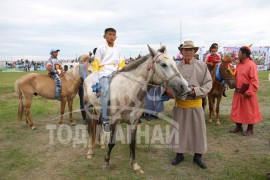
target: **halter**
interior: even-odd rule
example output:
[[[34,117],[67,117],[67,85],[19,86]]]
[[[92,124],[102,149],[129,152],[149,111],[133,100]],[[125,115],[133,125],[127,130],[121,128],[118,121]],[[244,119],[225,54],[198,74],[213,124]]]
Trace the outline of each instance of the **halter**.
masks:
[[[168,58],[168,56],[167,55],[163,53],[159,53],[158,55],[154,57],[152,62],[148,64],[147,70],[150,71],[151,69],[153,70],[153,74],[151,75],[150,82],[154,81],[153,80],[153,78],[156,72],[155,70],[155,66],[154,65],[157,61],[159,56],[163,55],[164,57]],[[160,85],[159,86],[166,88],[167,88],[168,83],[171,79],[180,74],[179,72],[177,73],[176,73],[173,75],[167,78],[163,78],[163,80],[157,73],[156,75],[160,77],[161,78],[163,83]]]
[[[230,72],[231,74],[235,76],[237,70],[235,69],[237,68],[233,69],[229,66],[231,65],[229,64],[228,63],[227,68]]]
[[[215,75],[216,73],[216,77],[220,82],[217,83],[224,84],[225,84],[226,79],[227,80],[231,80],[234,78],[230,78],[226,76],[225,77],[224,79],[223,79],[220,74],[220,68],[221,64],[220,63],[217,67],[216,71]],[[234,70],[231,69],[229,63],[227,66],[227,70],[229,70],[232,75],[235,75],[236,73],[236,69]]]

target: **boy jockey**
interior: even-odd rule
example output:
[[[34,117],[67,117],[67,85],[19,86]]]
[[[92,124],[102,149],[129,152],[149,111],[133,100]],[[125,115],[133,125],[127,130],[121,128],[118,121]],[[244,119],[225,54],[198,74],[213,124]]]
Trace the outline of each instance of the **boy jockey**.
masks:
[[[61,61],[57,59],[58,53],[61,50],[57,49],[51,49],[50,53],[51,55],[51,56],[48,60],[46,67],[46,69],[51,77],[54,79],[56,87],[55,95],[55,99],[61,101],[61,81],[58,75],[59,73],[60,75],[63,71],[62,65]]]
[[[106,133],[110,133],[109,116],[109,112],[110,90],[110,75],[115,71],[117,71],[121,69],[125,66],[125,60],[123,59],[119,50],[115,45],[114,43],[117,37],[116,34],[116,30],[113,28],[106,28],[104,34],[104,39],[106,40],[106,44],[97,48],[94,60],[92,64],[92,70],[93,72],[98,71],[98,77],[101,88],[101,115],[103,123],[103,131]]]

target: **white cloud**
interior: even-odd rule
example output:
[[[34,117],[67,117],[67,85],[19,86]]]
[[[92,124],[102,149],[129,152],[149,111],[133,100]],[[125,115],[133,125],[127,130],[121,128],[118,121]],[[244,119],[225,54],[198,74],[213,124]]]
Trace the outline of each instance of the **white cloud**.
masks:
[[[48,0],[44,1],[40,0],[33,1],[29,0],[11,0],[7,1],[0,1],[0,58],[4,56],[17,56],[21,55],[48,56],[49,49],[56,47],[62,50],[59,56],[68,57],[75,57],[75,53],[80,54],[86,53],[103,42],[103,32],[106,27],[116,27],[118,39],[116,43],[122,48],[125,56],[137,56],[138,53],[147,53],[147,43],[157,48],[160,42],[167,45],[169,54],[172,56],[177,53],[177,48],[180,43],[180,20],[182,23],[182,40],[191,39],[198,45],[208,48],[211,43],[216,42],[221,46],[239,46],[253,43],[255,45],[270,45],[270,25],[267,19],[270,15],[270,5],[269,1],[263,0],[251,1],[238,0],[232,1],[223,0],[211,1],[198,1],[160,0],[150,1],[140,0],[134,1],[128,0],[114,1],[110,0],[96,1],[78,0],[74,1],[68,0]]]

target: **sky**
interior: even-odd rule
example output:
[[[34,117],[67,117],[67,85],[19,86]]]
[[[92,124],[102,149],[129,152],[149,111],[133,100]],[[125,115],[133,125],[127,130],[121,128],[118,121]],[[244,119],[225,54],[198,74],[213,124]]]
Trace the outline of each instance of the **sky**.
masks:
[[[167,47],[167,53],[171,56],[177,56],[179,43],[188,40],[192,40],[196,46],[205,47],[204,50],[208,50],[210,45],[214,42],[218,43],[221,48],[225,46],[239,46],[253,44],[253,46],[259,46],[270,45],[270,1],[266,0],[236,0],[232,1],[226,0],[207,0],[201,1],[195,0],[191,1],[175,0],[107,0],[35,0],[0,0],[0,60],[16,60],[16,58],[35,58],[41,60],[50,58],[49,50],[53,48],[60,48],[59,58],[63,59],[74,58],[82,54],[86,54],[91,50],[105,43],[103,36],[105,28],[112,27],[117,30],[117,39],[115,43],[119,47],[126,58],[148,53],[147,44],[157,50],[161,43]]]

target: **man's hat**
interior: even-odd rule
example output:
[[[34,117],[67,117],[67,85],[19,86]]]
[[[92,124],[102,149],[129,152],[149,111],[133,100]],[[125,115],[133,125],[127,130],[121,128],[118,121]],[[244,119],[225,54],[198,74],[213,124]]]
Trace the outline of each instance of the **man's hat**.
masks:
[[[180,51],[184,49],[194,49],[195,53],[198,51],[199,47],[194,46],[193,41],[189,40],[186,41],[185,40],[182,47],[179,47],[179,49]]]
[[[50,54],[54,52],[59,52],[61,50],[57,49],[54,49],[54,48],[50,50]]]
[[[248,46],[243,46],[240,48],[246,49],[251,55],[251,51],[250,47],[254,44],[252,44]]]

